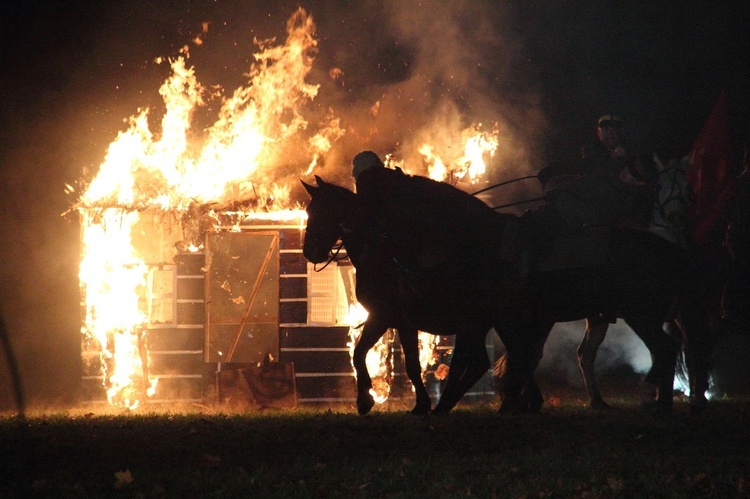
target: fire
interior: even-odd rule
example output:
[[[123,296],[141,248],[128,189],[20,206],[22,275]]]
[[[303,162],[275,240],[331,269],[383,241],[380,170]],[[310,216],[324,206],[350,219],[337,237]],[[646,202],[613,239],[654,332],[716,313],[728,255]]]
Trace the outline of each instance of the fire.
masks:
[[[172,74],[159,89],[166,109],[161,122],[161,135],[157,138],[149,127],[149,109],[144,109],[130,119],[130,127],[111,144],[105,160],[80,201],[81,207],[94,207],[106,204],[139,209],[154,207],[166,210],[185,210],[192,203],[226,203],[241,199],[252,199],[262,204],[268,199],[288,200],[288,187],[266,181],[279,166],[284,149],[298,144],[300,132],[308,126],[299,109],[317,95],[318,86],[304,82],[312,66],[315,45],[313,20],[300,8],[287,23],[288,37],[285,45],[274,47],[267,42],[258,42],[263,51],[255,56],[256,62],[250,70],[248,84],[235,90],[232,96],[224,100],[215,123],[207,130],[204,144],[198,153],[193,152],[190,129],[194,114],[204,103],[205,89],[196,79],[194,68],[188,68],[183,55],[170,62]],[[337,127],[338,121],[332,120],[312,141],[313,154],[321,154],[342,132]]]
[[[427,369],[435,364],[437,360],[436,349],[439,343],[439,337],[431,334],[420,331],[418,334],[419,338],[420,365],[424,374]]]
[[[473,125],[461,131],[460,143],[463,147],[463,155],[451,161],[444,160],[435,149],[433,145],[426,143],[419,147],[418,152],[422,155],[424,163],[427,167],[428,176],[435,180],[446,180],[450,177],[472,183],[478,181],[487,172],[486,160],[494,156],[498,147],[498,126],[496,122],[491,132],[483,131],[481,125]]]
[[[431,145],[427,144],[423,144],[418,150],[419,153],[423,155],[425,163],[428,165],[428,177],[434,180],[442,180],[446,178],[448,173],[448,170],[441,158],[435,154]]]
[[[459,172],[466,172],[461,177],[466,176],[470,182],[475,182],[485,174],[486,170],[485,156],[493,157],[497,150],[498,146],[498,126],[495,122],[493,132],[481,132],[481,125],[477,126],[473,126],[463,132],[463,136],[465,143],[465,149],[464,154],[457,162]]]
[[[146,317],[139,302],[139,295],[146,283],[147,266],[134,252],[130,242],[130,233],[138,217],[137,213],[128,213],[112,209],[108,209],[101,213],[98,221],[88,220],[88,215],[83,213],[83,254],[80,268],[79,277],[87,297],[83,334],[95,339],[100,348],[106,394],[110,404],[135,409],[140,404],[140,393],[153,393],[156,383],[145,376],[142,339],[146,324]]]

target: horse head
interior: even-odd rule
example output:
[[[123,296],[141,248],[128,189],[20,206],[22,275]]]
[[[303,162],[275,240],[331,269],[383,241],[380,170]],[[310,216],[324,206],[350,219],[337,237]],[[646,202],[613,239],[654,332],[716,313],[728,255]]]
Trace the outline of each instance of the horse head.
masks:
[[[308,217],[304,237],[303,254],[311,263],[323,263],[329,259],[329,254],[342,235],[344,225],[346,218],[351,212],[351,205],[355,194],[342,187],[323,181],[319,176],[315,176],[317,187],[301,181],[311,198],[306,210]]]
[[[690,191],[687,181],[687,170],[689,165],[686,159],[680,161],[673,159],[665,165],[655,156],[657,168],[657,178],[658,190],[657,197],[654,207],[654,215],[652,221],[652,229],[656,227],[667,231],[667,234],[656,232],[673,242],[682,244],[687,222],[687,213]]]

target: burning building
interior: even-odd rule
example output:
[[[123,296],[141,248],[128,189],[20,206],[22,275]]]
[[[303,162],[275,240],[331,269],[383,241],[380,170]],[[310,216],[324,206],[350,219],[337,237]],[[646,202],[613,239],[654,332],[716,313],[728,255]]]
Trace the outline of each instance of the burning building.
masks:
[[[189,63],[188,49],[169,62],[171,73],[159,90],[165,106],[157,132],[152,130],[152,110],[140,109],[111,144],[96,176],[87,184],[73,209],[80,215],[82,250],[80,272],[83,324],[84,399],[132,409],[147,401],[167,403],[231,399],[222,389],[253,381],[238,375],[241,367],[264,374],[278,397],[292,402],[347,401],[356,396],[349,357],[359,319],[353,290],[354,270],[345,262],[335,262],[319,273],[302,256],[305,216],[299,178],[323,171],[330,151],[348,133],[332,108],[311,123],[304,114],[320,88],[306,81],[318,51],[313,18],[301,8],[288,19],[285,42],[260,41],[245,83],[227,97],[214,87],[202,86]],[[498,148],[498,128],[472,124],[450,138],[455,143],[438,146],[427,141],[420,145],[418,171],[394,154],[387,161],[434,178],[468,182],[485,174],[485,164]],[[209,100],[221,102],[217,117],[207,128],[196,130],[195,122]],[[393,357],[398,347],[391,336],[375,355],[375,365]],[[387,398],[393,373],[384,368],[382,398]],[[434,339],[427,349],[424,365],[434,364]],[[270,389],[256,388],[258,398]],[[450,352],[445,344],[436,352]]]

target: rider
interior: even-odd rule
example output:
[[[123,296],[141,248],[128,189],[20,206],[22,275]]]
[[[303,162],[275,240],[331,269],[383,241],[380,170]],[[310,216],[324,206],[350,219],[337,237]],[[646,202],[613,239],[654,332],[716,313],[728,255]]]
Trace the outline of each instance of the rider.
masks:
[[[596,141],[584,147],[581,160],[569,165],[551,165],[541,170],[537,176],[543,187],[547,204],[541,210],[527,212],[523,218],[520,233],[519,273],[523,281],[533,285],[534,279],[541,256],[551,251],[555,237],[563,236],[575,236],[585,227],[603,226],[607,227],[628,226],[647,228],[655,193],[650,182],[652,162],[642,161],[627,153],[621,142],[621,136],[624,126],[624,119],[617,114],[609,113],[601,116],[597,122]]]
[[[649,181],[653,174],[653,161],[638,158],[628,153],[621,143],[621,136],[624,126],[624,119],[615,114],[604,114],[597,120],[597,141],[584,147],[582,153],[582,161],[569,167],[551,166],[540,171],[538,175],[545,192],[545,197],[557,216],[558,228],[561,233],[574,232],[584,226],[626,226],[647,227],[653,201],[654,191]]]

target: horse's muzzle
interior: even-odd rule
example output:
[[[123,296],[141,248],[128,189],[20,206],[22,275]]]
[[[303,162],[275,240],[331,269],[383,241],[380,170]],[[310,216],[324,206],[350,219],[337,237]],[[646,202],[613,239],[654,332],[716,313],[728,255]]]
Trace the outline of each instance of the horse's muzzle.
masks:
[[[328,261],[329,256],[327,252],[319,254],[307,250],[303,250],[303,254],[307,260],[314,264],[319,264]]]

